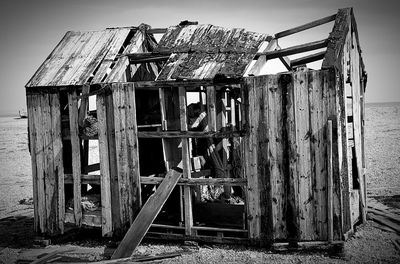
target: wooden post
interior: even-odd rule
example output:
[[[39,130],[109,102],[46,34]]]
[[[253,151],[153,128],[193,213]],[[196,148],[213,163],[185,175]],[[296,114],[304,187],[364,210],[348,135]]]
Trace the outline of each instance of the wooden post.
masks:
[[[333,132],[332,124],[332,120],[328,120],[328,132],[327,130],[328,138],[327,152],[328,154],[328,170],[327,185],[328,189],[327,194],[327,207],[328,229],[328,241],[331,242],[333,241],[333,149],[332,151],[333,147],[332,145],[333,141],[333,137],[332,130]]]
[[[208,130],[213,132],[217,131],[216,116],[216,92],[215,87],[211,86],[209,86],[206,88],[207,94],[207,106],[208,126]]]
[[[184,209],[185,215],[185,234],[189,237],[192,233],[193,220],[192,207],[192,201],[191,190],[189,186],[184,186],[184,203],[185,211]],[[186,89],[183,87],[179,87],[179,99],[180,117],[180,121],[181,131],[188,131],[187,118],[187,110],[186,93]],[[183,174],[183,178],[191,178],[190,155],[188,145],[188,138],[182,138],[182,156]]]
[[[51,119],[51,126],[53,146],[53,158],[54,176],[57,184],[54,191],[56,193],[57,191],[57,203],[58,208],[53,208],[56,212],[58,209],[57,221],[58,219],[58,227],[61,234],[65,233],[64,232],[64,226],[65,204],[64,181],[63,151],[61,125],[60,101],[60,97],[59,93],[50,95]]]
[[[117,84],[113,84],[112,88],[114,107],[114,121],[115,129],[116,151],[117,161],[118,181],[120,196],[120,200],[121,218],[122,224],[125,228],[133,222],[135,215],[138,211],[141,205],[140,192],[140,181],[138,159],[137,126],[136,123],[136,114],[134,94],[134,89],[133,85]]]
[[[109,161],[110,173],[111,197],[111,205],[113,230],[113,234],[119,236],[121,231],[121,217],[120,213],[121,209],[120,202],[120,195],[118,181],[117,159],[116,152],[115,127],[114,122],[114,107],[112,94],[105,93],[105,101],[106,119],[108,142]]]
[[[248,120],[249,135],[243,139],[243,153],[244,157],[243,161],[244,165],[244,174],[248,181],[247,188],[246,197],[248,228],[248,232],[249,238],[252,244],[256,244],[259,242],[261,234],[261,211],[258,166],[258,151],[259,151],[257,139],[257,130],[259,118],[259,106],[257,106],[259,91],[258,87],[255,87],[255,78],[249,78],[246,83],[245,88],[248,92],[248,103],[249,105],[247,115],[243,115],[243,118]]]
[[[78,126],[78,108],[77,95],[76,90],[71,91],[73,92],[68,93],[69,116],[70,130],[71,139],[72,155],[72,164],[73,182],[74,204],[74,213],[75,223],[77,226],[81,226],[82,217],[81,202],[81,148]]]
[[[101,181],[101,200],[102,210],[101,214],[102,218],[102,236],[112,236],[112,221],[111,202],[110,165],[109,163],[110,161],[108,143],[108,134],[106,112],[106,108],[105,95],[97,95],[96,102],[97,116],[98,124],[99,132],[98,130],[99,144],[100,167]]]
[[[216,127],[217,131],[226,131],[227,118],[226,111],[226,105],[227,100],[226,93],[222,88],[221,90],[217,92],[216,97],[217,97],[216,114],[217,114]],[[229,156],[228,143],[228,139],[224,137],[221,141],[222,145],[222,168],[224,172],[224,177],[228,178],[230,177],[230,173],[228,170],[228,160]],[[231,194],[231,186],[224,186],[224,194],[230,196]]]
[[[34,213],[34,232],[39,232],[40,228],[39,218],[41,217],[39,214],[38,177],[37,172],[37,158],[36,145],[37,139],[36,126],[39,125],[35,123],[35,116],[38,114],[37,109],[38,100],[37,95],[27,95],[27,101],[28,121],[29,139],[30,145],[30,149],[32,172],[33,193]]]

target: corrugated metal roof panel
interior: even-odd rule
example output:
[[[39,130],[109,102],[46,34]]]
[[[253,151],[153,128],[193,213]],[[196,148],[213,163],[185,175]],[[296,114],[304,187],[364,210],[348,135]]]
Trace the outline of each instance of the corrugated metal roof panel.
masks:
[[[162,81],[180,79],[213,79],[218,73],[227,77],[239,77],[243,75],[247,66],[251,61],[258,49],[261,43],[267,39],[268,35],[259,33],[251,32],[236,28],[230,29],[209,25],[192,25],[183,27],[179,26],[170,27],[161,39],[157,49],[158,52],[171,51],[173,53],[156,79]]]
[[[46,86],[54,86],[81,85],[87,82],[90,77],[94,77],[93,80],[101,80],[114,59],[129,34],[129,29],[123,28],[119,29],[109,29],[100,31],[82,32],[67,32],[61,41],[41,66],[25,87]],[[98,68],[96,75],[93,75]]]

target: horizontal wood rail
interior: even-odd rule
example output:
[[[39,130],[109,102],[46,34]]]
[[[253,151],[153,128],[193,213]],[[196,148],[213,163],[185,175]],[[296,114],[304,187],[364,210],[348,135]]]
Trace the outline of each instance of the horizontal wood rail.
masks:
[[[257,53],[255,57],[256,59],[260,56],[265,55],[267,60],[268,59],[272,59],[295,54],[314,50],[327,47],[328,43],[329,43],[329,39],[323,39],[325,40],[316,41],[294,46],[287,48],[279,50],[271,51],[269,52]]]
[[[291,67],[293,67],[305,64],[316,61],[321,60],[325,57],[326,51],[322,51],[320,52],[306,56],[297,59],[293,59],[291,62]]]
[[[197,179],[200,177],[204,177],[211,176],[212,174],[211,170],[207,169],[208,170],[195,171],[191,172],[193,183],[191,181],[187,182],[184,180],[180,180],[177,185],[204,185],[203,182],[214,182],[211,184],[224,184],[225,178],[219,178]],[[81,174],[81,183],[83,184],[100,185],[101,174]],[[141,176],[141,184],[158,184],[162,181],[163,177],[149,176]],[[244,179],[236,179],[226,178],[227,185],[245,185],[247,181]],[[73,184],[73,178],[72,174],[64,174],[64,184]]]
[[[207,132],[187,131],[138,131],[138,138],[225,138],[238,137],[242,137],[246,135],[246,131],[237,131],[215,132]]]
[[[87,184],[96,185],[100,185],[100,181],[101,175],[99,174],[81,174],[81,184]],[[67,184],[72,184],[73,182],[73,178],[72,174],[64,174],[64,183]]]
[[[275,39],[281,38],[287,36],[306,30],[314,27],[328,23],[335,20],[336,18],[336,14],[329,16],[310,22],[296,27],[294,27],[294,28],[279,32],[274,35]]]
[[[238,186],[242,186],[247,184],[247,179],[237,178],[182,178],[178,180],[178,185],[190,186],[207,185],[221,185]],[[143,177],[143,176],[139,179],[141,179],[141,184],[159,184],[163,181],[164,177]]]

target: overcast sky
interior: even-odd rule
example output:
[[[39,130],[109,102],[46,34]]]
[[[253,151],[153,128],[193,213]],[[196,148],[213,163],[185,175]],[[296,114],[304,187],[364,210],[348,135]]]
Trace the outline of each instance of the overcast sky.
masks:
[[[238,27],[253,31],[271,34],[336,13],[338,8],[353,7],[358,25],[362,52],[368,74],[367,102],[387,102],[400,101],[400,87],[397,83],[400,67],[400,36],[399,32],[400,20],[398,5],[395,0],[348,0],[268,0],[185,0],[181,1],[153,0],[140,1],[130,0],[70,0],[66,1],[48,0],[5,0],[0,11],[0,31],[2,35],[0,39],[0,114],[17,112],[20,108],[25,108],[25,90],[24,86],[68,30],[99,30],[107,27],[136,26],[145,22],[154,28],[175,25],[184,20],[189,20],[226,27]],[[292,37],[289,42],[282,44],[301,43],[306,39],[317,40],[327,37],[332,25],[328,28],[320,27],[304,37]]]

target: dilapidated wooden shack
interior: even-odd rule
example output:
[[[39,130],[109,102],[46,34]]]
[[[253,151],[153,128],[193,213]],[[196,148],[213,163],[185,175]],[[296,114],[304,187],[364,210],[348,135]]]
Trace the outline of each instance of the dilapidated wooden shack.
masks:
[[[366,196],[364,146],[364,95],[367,77],[363,63],[355,19],[351,8],[346,8],[331,16],[272,35],[187,22],[164,29],[153,29],[147,25],[90,32],[68,32],[26,85],[34,196],[34,227],[37,232],[52,235],[63,233],[67,225],[100,227],[104,236],[122,236],[134,222],[137,215],[144,211],[141,226],[149,226],[140,232],[151,238],[190,239],[214,242],[265,245],[276,242],[329,241],[342,241],[357,222],[365,220]],[[327,39],[281,49],[278,42],[281,38],[331,22],[334,26]],[[265,75],[264,66],[277,57],[288,71]],[[322,68],[313,70],[307,67],[308,63],[322,60]],[[95,153],[93,145],[97,146],[98,162],[90,164],[90,152]],[[290,60],[291,55],[312,51],[306,56]],[[179,173],[176,177],[168,174],[172,170]],[[158,44],[154,34],[162,34]],[[152,198],[150,206],[143,205]]]

